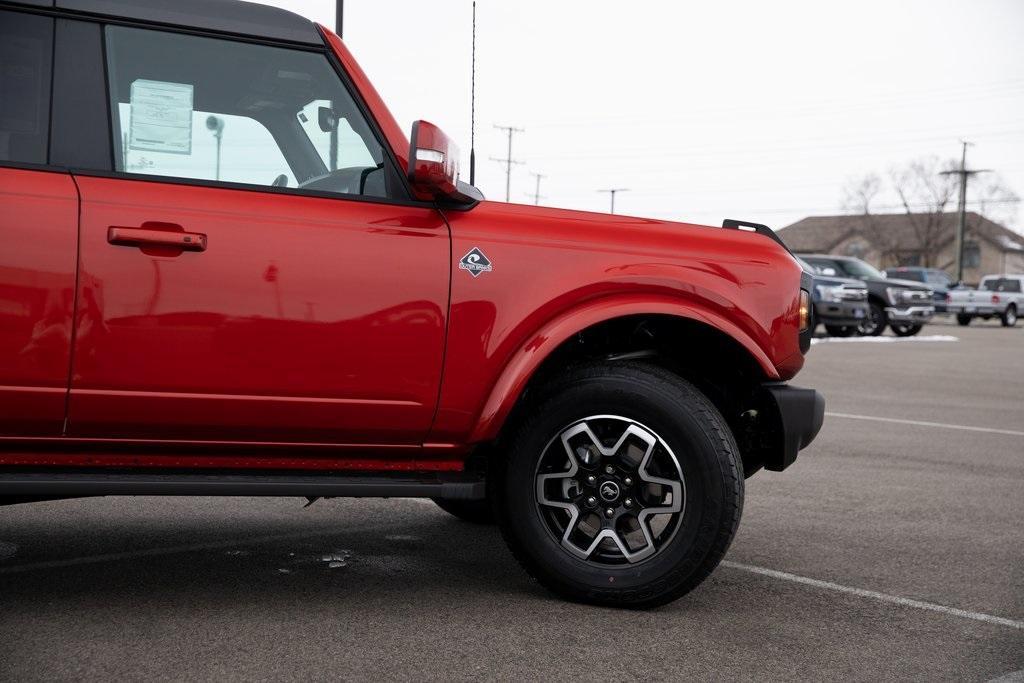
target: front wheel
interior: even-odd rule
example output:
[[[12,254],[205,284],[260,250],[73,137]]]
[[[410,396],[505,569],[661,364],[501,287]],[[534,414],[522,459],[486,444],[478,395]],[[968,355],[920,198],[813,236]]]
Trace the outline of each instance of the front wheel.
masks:
[[[874,303],[870,303],[868,314],[864,321],[859,325],[858,330],[862,336],[880,336],[884,331],[888,323],[887,319],[887,315],[884,309],[881,305]]]
[[[1001,319],[1002,326],[1007,327],[1014,327],[1017,322],[1017,310],[1015,304],[1010,304],[1002,314]]]
[[[891,323],[890,328],[896,336],[903,337],[910,337],[919,333],[923,327],[923,324],[905,323]]]
[[[956,319],[959,326],[967,326],[971,323],[973,316],[965,314],[957,314]]]
[[[620,362],[586,365],[566,374],[548,386],[512,439],[499,495],[500,523],[504,537],[522,566],[545,587],[568,599],[611,606],[648,607],[668,603],[696,587],[720,563],[734,535],[741,516],[744,480],[736,444],[723,417],[704,395],[680,377],[649,364]]]

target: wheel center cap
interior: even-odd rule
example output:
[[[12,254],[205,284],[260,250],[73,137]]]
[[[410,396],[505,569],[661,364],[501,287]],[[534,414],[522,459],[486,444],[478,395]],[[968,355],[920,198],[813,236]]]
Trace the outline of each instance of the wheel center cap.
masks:
[[[599,495],[604,502],[610,503],[617,500],[621,492],[618,484],[613,481],[603,481],[599,488]]]

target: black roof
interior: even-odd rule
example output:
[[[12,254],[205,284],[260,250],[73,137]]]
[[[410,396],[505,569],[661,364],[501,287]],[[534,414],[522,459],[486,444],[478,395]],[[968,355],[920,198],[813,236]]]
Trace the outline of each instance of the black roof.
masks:
[[[243,35],[319,46],[323,44],[321,36],[311,21],[299,15],[282,9],[240,0],[7,0],[15,3],[97,15]]]

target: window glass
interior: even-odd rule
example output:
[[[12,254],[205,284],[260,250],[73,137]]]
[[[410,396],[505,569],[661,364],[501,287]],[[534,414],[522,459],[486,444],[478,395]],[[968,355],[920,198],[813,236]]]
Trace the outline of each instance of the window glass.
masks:
[[[924,282],[925,280],[924,274],[920,271],[901,270],[897,269],[893,270],[886,270],[885,275],[890,278],[896,279],[900,279],[919,282]]]
[[[838,262],[843,271],[852,277],[859,278],[884,278],[881,272],[876,269],[865,262],[855,259],[845,259]]]
[[[117,170],[132,173],[387,197],[383,149],[325,56],[318,53],[124,27],[107,27],[107,46]]]
[[[42,164],[47,162],[54,20],[50,18],[0,10],[0,160]]]
[[[987,278],[982,280],[980,288],[987,291],[1000,292],[1017,292],[1021,291],[1020,286],[1020,282],[1016,280],[1007,278]]]
[[[963,268],[979,268],[981,261],[980,246],[975,242],[965,242],[963,249]]]
[[[805,260],[816,268],[816,270],[821,274],[828,276],[839,276],[843,275],[843,271],[832,259],[813,258],[809,258]]]

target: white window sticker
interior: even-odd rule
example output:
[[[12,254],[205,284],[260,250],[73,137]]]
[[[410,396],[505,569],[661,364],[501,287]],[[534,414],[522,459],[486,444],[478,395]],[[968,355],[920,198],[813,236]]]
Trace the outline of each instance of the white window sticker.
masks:
[[[129,149],[191,155],[193,99],[193,85],[139,79],[131,84],[130,101]]]

